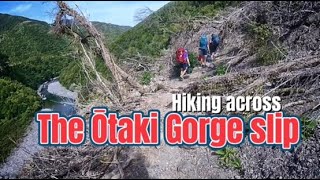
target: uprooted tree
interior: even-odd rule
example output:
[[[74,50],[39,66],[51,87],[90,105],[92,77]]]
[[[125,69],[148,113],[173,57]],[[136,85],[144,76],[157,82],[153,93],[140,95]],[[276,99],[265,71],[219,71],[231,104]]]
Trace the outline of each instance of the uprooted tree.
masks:
[[[123,97],[126,93],[126,88],[128,85],[137,90],[141,93],[145,93],[146,89],[141,86],[132,76],[128,74],[118,66],[115,62],[113,57],[108,49],[105,45],[102,36],[92,24],[82,13],[75,10],[62,1],[57,1],[58,11],[55,18],[54,32],[59,35],[64,34],[74,38],[74,42],[78,44],[84,55],[84,57],[81,63],[84,70],[90,82],[100,89],[102,92],[107,93],[108,97],[113,103],[118,104],[123,100]],[[109,81],[108,81],[99,74],[95,68],[95,62],[92,56],[94,54],[102,57],[106,66],[110,71],[112,75],[113,79],[113,84]],[[89,69],[95,74],[95,78],[91,80],[90,72],[86,71]],[[86,36],[82,35],[86,33]],[[112,88],[114,84],[116,86]]]

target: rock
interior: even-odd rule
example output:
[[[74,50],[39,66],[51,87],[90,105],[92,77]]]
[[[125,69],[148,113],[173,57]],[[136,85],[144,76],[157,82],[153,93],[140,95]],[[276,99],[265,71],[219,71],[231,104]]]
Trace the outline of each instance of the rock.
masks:
[[[194,149],[198,147],[194,146],[189,146],[185,145],[181,145],[177,147],[180,147],[178,148],[189,149]]]
[[[130,97],[137,97],[142,96],[140,95],[142,94],[137,91],[133,91],[130,93],[131,94],[127,96]]]
[[[121,178],[120,174],[117,174],[113,176],[112,175],[111,179],[120,179]]]
[[[114,174],[109,173],[107,174],[106,174],[100,179],[110,179],[114,176],[111,176]]]
[[[269,82],[268,81],[265,85],[268,87],[271,87],[273,85]]]

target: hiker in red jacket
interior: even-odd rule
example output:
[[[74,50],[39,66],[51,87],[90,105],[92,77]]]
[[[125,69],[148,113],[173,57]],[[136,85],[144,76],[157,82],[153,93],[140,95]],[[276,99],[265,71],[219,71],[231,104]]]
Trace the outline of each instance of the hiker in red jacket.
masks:
[[[180,66],[180,80],[183,80],[183,78],[187,71],[190,66],[190,62],[188,56],[188,52],[187,50],[183,48],[179,48],[176,52],[176,59],[178,63]]]

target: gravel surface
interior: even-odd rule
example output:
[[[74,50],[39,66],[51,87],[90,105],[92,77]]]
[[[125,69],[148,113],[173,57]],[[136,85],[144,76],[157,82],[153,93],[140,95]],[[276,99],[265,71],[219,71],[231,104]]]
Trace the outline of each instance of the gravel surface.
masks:
[[[27,134],[23,139],[22,143],[12,152],[11,156],[9,156],[6,162],[0,166],[0,178],[15,178],[16,176],[22,168],[26,160],[30,160],[33,154],[39,151],[45,147],[38,145],[38,130],[37,123],[33,120],[26,134]]]
[[[313,179],[320,179],[320,139],[319,141],[320,133],[320,127],[318,127],[315,133],[314,137],[310,138],[307,140],[303,140],[301,144],[292,152],[282,152],[280,149],[267,147],[253,147],[247,144],[241,149],[241,159],[243,164],[244,172],[244,178],[250,178],[248,179],[257,178],[267,178],[278,179],[289,178],[298,179],[302,178]]]
[[[64,87],[61,85],[59,81],[54,81],[56,82],[52,82],[48,84],[48,86],[47,91],[52,94],[59,96],[75,99],[77,98],[77,93],[73,92],[72,92],[68,90]]]

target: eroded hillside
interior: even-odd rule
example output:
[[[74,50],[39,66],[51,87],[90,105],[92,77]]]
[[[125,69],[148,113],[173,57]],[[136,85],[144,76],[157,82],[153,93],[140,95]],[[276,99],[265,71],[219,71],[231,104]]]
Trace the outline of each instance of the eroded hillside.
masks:
[[[186,88],[184,92],[198,93],[214,95],[255,96],[280,96],[282,100],[282,109],[289,114],[294,114],[302,117],[303,129],[303,142],[295,151],[283,153],[279,148],[261,147],[253,147],[247,143],[238,150],[242,161],[243,176],[249,178],[319,178],[320,173],[317,169],[319,154],[319,130],[320,76],[319,68],[320,62],[319,50],[320,44],[319,37],[319,10],[320,4],[316,2],[248,2],[242,8],[234,9],[226,16],[216,18],[217,23],[209,23],[202,27],[196,33],[185,32],[183,38],[179,36],[171,42],[179,42],[179,44],[174,43],[173,49],[184,44],[188,48],[196,52],[198,37],[203,33],[207,33],[223,31],[223,45],[219,51],[219,56],[214,63],[216,67],[224,70],[225,76],[210,76],[205,80],[201,80]],[[255,113],[243,114],[248,117]]]

